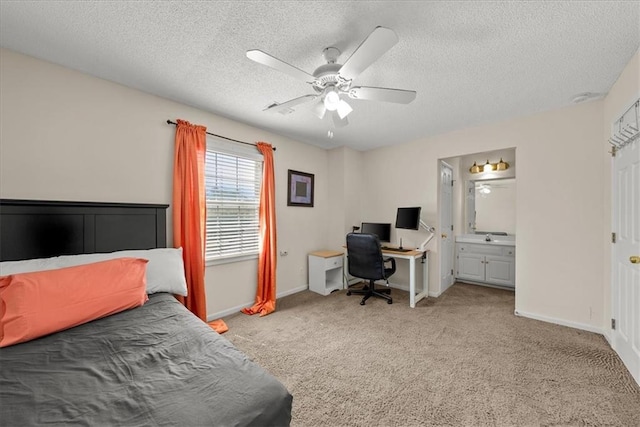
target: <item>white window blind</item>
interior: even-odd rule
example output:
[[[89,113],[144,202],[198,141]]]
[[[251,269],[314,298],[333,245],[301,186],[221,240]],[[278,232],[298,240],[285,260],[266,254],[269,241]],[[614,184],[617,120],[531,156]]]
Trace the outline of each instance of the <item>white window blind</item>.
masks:
[[[205,260],[215,260],[257,254],[259,249],[259,238],[258,215],[260,191],[262,176],[262,161],[244,157],[234,154],[216,151],[215,147],[207,146],[205,173],[207,214],[206,223],[206,241]]]

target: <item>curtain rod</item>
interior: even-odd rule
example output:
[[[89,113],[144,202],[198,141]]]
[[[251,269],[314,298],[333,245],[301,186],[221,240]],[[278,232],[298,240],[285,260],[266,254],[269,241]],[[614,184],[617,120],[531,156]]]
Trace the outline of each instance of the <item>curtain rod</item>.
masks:
[[[212,133],[208,132],[205,133],[212,136],[214,136],[227,140],[234,142],[243,144],[248,145],[256,146],[256,144],[237,140],[226,137]],[[172,121],[168,118],[167,123],[168,124],[177,125],[177,123]],[[276,151],[276,147],[272,147],[273,151]]]

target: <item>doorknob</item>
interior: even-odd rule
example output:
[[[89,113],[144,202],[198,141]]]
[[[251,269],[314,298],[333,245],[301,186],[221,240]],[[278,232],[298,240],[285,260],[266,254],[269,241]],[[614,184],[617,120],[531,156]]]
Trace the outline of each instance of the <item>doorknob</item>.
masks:
[[[629,259],[632,264],[640,264],[640,256],[631,256]]]
[[[441,237],[444,239],[447,238],[447,234],[443,233],[442,235],[441,233]]]

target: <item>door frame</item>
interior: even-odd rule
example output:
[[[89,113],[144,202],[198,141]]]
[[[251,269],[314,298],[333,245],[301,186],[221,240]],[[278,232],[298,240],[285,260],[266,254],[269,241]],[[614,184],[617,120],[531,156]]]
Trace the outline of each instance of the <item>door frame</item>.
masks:
[[[443,166],[449,168],[451,171],[452,183],[455,182],[454,175],[454,168],[448,163],[439,158],[438,163],[438,230],[440,234],[444,233],[442,221],[443,210],[442,187],[442,172]],[[443,289],[442,284],[442,279],[445,260],[446,259],[442,242],[442,238],[438,238],[438,242],[439,260],[437,281],[438,279],[437,297],[447,289]],[[454,266],[455,244],[454,234],[450,230],[445,231],[452,236],[453,242],[451,246],[451,266]],[[454,214],[453,210],[454,198],[453,185],[452,187],[452,192],[450,213],[450,221],[452,225],[454,222]],[[454,275],[452,284],[455,283],[455,277]]]

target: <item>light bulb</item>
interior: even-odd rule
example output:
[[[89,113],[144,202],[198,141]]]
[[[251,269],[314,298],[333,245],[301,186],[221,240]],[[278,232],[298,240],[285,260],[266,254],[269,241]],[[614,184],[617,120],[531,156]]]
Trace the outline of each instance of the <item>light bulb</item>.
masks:
[[[483,166],[483,172],[488,172],[493,171],[493,166],[487,159],[487,163]]]
[[[327,110],[331,111],[335,111],[338,107],[340,100],[338,93],[335,90],[331,89],[332,90],[328,90],[325,96],[324,100],[324,104]]]

